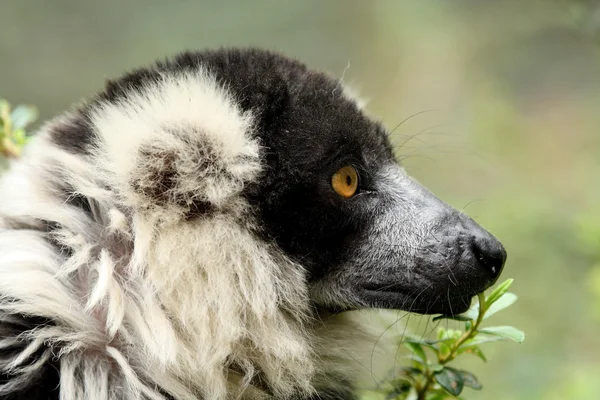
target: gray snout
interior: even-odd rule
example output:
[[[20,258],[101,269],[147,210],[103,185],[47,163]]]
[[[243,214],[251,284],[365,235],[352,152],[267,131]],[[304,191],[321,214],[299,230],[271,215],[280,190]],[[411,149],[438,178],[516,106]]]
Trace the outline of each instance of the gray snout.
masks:
[[[459,286],[458,291],[473,295],[490,287],[499,277],[503,269],[507,256],[506,252],[502,244],[490,233],[469,217],[454,210],[449,211],[438,226],[439,231],[429,241],[427,254],[431,257],[429,262],[443,266],[449,267],[452,271],[449,284]],[[438,266],[438,273],[445,270]],[[427,255],[423,259],[427,263]],[[440,280],[439,274],[436,280]]]
[[[396,223],[402,227],[402,232],[413,232],[408,235],[394,235],[395,237],[410,236],[420,238],[414,260],[415,269],[435,291],[452,295],[469,297],[481,292],[493,285],[502,272],[507,256],[504,246],[490,233],[468,216],[448,205],[415,181],[409,178],[403,182],[404,192],[398,194],[397,200],[402,207],[411,203],[410,213],[406,212],[406,208],[398,210],[399,219]],[[407,245],[412,245],[410,238]]]

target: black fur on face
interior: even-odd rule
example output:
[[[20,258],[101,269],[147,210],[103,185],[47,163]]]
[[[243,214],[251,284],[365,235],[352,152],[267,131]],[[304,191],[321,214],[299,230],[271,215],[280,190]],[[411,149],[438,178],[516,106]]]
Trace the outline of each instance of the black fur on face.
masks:
[[[256,234],[263,240],[276,243],[287,255],[305,268],[313,300],[318,307],[336,311],[366,307],[394,308],[423,313],[458,313],[468,308],[472,296],[493,284],[503,268],[506,255],[501,243],[469,218],[442,202],[409,177],[397,163],[384,128],[364,115],[354,100],[347,96],[340,83],[324,74],[309,70],[302,64],[274,53],[252,50],[223,50],[184,54],[149,69],[138,70],[111,84],[98,100],[115,102],[163,75],[205,68],[231,94],[241,109],[254,115],[254,132],[261,146],[261,158],[265,167],[260,177],[244,186],[244,194],[253,208],[257,222]],[[360,181],[357,195],[343,199],[331,186],[331,176],[343,166],[353,166],[358,172]],[[66,141],[57,131],[56,140],[73,152],[86,152],[91,144],[81,120],[77,141]]]

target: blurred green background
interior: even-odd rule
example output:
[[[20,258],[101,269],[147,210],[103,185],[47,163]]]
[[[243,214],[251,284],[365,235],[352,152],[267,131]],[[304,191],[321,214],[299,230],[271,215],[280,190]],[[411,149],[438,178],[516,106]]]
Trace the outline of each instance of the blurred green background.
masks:
[[[391,128],[413,115],[392,133],[399,156],[412,174],[450,203],[474,217],[503,241],[510,256],[503,276],[517,279],[512,289],[520,298],[516,305],[494,318],[497,324],[511,324],[526,331],[525,344],[494,343],[487,346],[488,363],[465,360],[484,385],[483,392],[464,392],[467,399],[600,399],[600,203],[600,8],[595,1],[304,1],[125,1],[5,0],[0,6],[0,95],[13,103],[36,104],[43,121],[100,89],[106,79],[181,50],[236,45],[256,45],[281,51],[341,77],[369,100],[368,111]],[[374,382],[369,373],[364,385]]]

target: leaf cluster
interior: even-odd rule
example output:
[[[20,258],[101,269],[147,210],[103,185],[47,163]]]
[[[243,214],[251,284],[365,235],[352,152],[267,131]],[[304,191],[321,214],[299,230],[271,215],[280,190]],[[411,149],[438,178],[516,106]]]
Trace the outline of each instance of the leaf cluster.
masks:
[[[486,363],[487,359],[480,346],[490,342],[510,340],[520,343],[524,341],[524,333],[511,326],[500,326],[482,327],[482,322],[502,310],[510,306],[517,300],[517,296],[507,291],[514,280],[509,279],[496,287],[487,297],[483,294],[478,295],[478,303],[462,315],[439,315],[432,320],[449,319],[460,321],[464,323],[463,329],[450,329],[439,327],[436,338],[430,339],[408,335],[403,337],[400,344],[409,349],[412,354],[411,365],[402,368],[400,373],[387,383],[383,392],[385,400],[440,400],[460,397],[466,387],[476,390],[482,390],[482,385],[473,373],[449,366],[458,356],[470,354],[480,358]]]
[[[19,157],[24,146],[26,145],[30,138],[25,129],[38,118],[38,114],[36,108],[32,106],[20,105],[11,110],[10,104],[5,99],[0,99],[0,155],[6,158],[14,158]]]

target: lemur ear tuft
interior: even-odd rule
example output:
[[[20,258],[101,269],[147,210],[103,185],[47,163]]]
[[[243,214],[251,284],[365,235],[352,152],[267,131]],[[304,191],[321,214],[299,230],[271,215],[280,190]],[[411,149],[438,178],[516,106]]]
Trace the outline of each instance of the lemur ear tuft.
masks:
[[[99,143],[95,161],[109,177],[125,206],[144,212],[157,213],[168,219],[188,218],[226,208],[231,211],[232,204],[240,204],[241,193],[246,184],[256,179],[261,169],[260,149],[258,139],[254,133],[258,119],[253,110],[244,110],[235,97],[204,70],[193,73],[162,77],[141,87],[130,87],[118,96],[97,103],[91,113],[91,121]]]
[[[135,169],[130,182],[132,190],[138,195],[144,209],[167,209],[189,218],[209,214],[222,208],[230,207],[247,182],[253,180],[259,169],[258,155],[252,148],[244,149],[237,153],[228,153],[227,144],[212,140],[209,136],[190,128],[182,128],[178,131],[170,132],[170,141],[161,143],[145,143],[141,145],[136,156]]]

